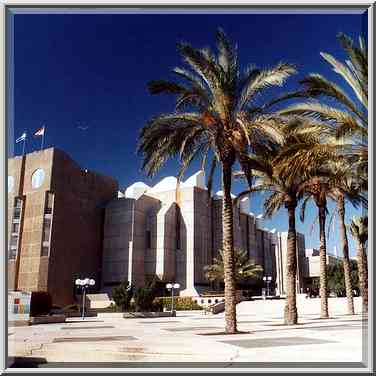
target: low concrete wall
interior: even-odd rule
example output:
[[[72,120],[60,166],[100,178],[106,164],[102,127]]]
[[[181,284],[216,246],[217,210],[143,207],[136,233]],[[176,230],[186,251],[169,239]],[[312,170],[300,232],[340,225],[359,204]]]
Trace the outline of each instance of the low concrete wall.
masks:
[[[30,324],[31,323],[27,320],[11,320],[13,321],[8,321],[8,327],[12,327],[25,326],[29,326]]]
[[[55,323],[62,323],[66,321],[66,316],[64,315],[45,315],[47,316],[43,316],[31,317],[29,321],[30,325],[42,324]]]
[[[175,310],[172,314],[169,310],[169,312],[125,312],[127,313],[121,312],[114,312],[98,313],[97,316],[99,318],[144,318],[165,317],[169,317],[176,316],[176,312]]]
[[[66,312],[65,315],[67,317],[80,317],[83,315],[79,312]],[[97,313],[95,312],[85,312],[85,317],[96,317],[97,315]]]

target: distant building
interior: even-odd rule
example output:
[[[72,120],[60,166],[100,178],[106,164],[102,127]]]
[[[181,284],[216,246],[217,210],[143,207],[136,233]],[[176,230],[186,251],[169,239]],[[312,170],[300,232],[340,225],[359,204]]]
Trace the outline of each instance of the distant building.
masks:
[[[106,204],[117,195],[118,185],[115,180],[81,168],[64,152],[55,148],[47,149],[8,159],[8,289],[34,291],[40,290],[49,291],[53,297],[54,303],[64,305],[74,301],[74,279],[80,276],[94,277],[99,282],[101,278],[101,270],[104,212]]]
[[[306,260],[305,264],[307,269],[305,275],[305,282],[306,286],[311,287],[314,279],[320,277],[320,257],[319,250],[315,249],[306,249]],[[338,257],[333,255],[327,254],[326,257],[326,265],[334,265],[338,263],[341,259]]]
[[[166,177],[152,188],[141,182],[134,183],[107,205],[104,228],[103,271],[103,289],[109,292],[123,280],[129,280],[132,284],[141,286],[155,277],[163,284],[173,281],[181,284],[180,295],[196,296],[211,289],[210,283],[205,279],[204,266],[212,263],[222,245],[222,191],[217,192],[213,197],[208,198],[203,172],[198,172],[182,183],[176,191],[176,177]],[[250,258],[263,267],[265,276],[272,276],[271,292],[285,295],[286,277],[284,272],[286,260],[287,233],[276,233],[262,227],[262,216],[256,216],[250,213],[248,198],[244,198],[234,209],[234,238],[235,248],[246,250]],[[299,289],[304,285],[304,235],[298,234],[299,271],[297,280]]]

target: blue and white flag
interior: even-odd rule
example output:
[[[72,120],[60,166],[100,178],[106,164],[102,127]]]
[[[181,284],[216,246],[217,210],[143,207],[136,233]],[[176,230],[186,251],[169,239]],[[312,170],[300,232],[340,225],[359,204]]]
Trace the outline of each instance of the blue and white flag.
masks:
[[[16,143],[18,143],[25,140],[27,135],[25,131],[20,137],[16,139]]]

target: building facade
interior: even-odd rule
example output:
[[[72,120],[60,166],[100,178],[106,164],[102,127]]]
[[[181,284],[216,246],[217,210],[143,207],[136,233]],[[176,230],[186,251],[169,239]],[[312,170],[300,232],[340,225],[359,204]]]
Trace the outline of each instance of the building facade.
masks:
[[[109,292],[124,279],[136,286],[142,286],[155,276],[161,283],[176,282],[180,283],[180,296],[197,296],[213,288],[204,275],[204,267],[212,263],[213,258],[217,257],[222,244],[222,191],[217,192],[213,197],[209,198],[203,173],[199,171],[184,182],[176,189],[177,181],[175,177],[166,177],[152,188],[141,182],[135,183],[119,194],[119,197],[110,202],[106,208],[104,228],[103,261],[103,290]],[[234,209],[234,238],[235,248],[246,250],[250,259],[263,267],[264,275],[272,278],[271,291],[279,295],[285,294],[286,284],[284,270],[286,261],[287,233],[279,233],[262,228],[262,218],[250,213],[248,198],[244,198]],[[305,251],[304,236],[299,233],[297,241],[300,266],[297,279],[299,290],[304,287],[304,261]]]
[[[81,168],[64,152],[55,147],[8,159],[8,290],[47,291],[51,293],[55,304],[70,304],[74,299],[74,278],[88,276],[101,281],[101,271],[104,211],[107,203],[117,196],[118,185],[115,180]]]
[[[140,182],[134,183],[122,192],[118,191],[118,183],[113,179],[82,168],[60,149],[52,148],[8,159],[8,290],[35,291],[49,291],[55,304],[64,305],[74,302],[75,298],[74,282],[76,278],[95,278],[97,291],[111,293],[114,287],[127,280],[136,286],[145,286],[149,281],[157,279],[162,287],[168,282],[178,282],[181,287],[179,293],[183,296],[199,296],[214,289],[205,276],[204,267],[211,264],[222,246],[222,191],[209,198],[203,173],[199,172],[191,176],[176,189],[177,181],[175,177],[166,177],[152,187]],[[243,198],[234,208],[234,240],[235,248],[247,251],[249,258],[263,267],[263,276],[271,278],[270,293],[278,295],[286,295],[286,278],[287,232],[277,232],[263,227],[262,215],[257,216],[250,212],[248,198]],[[318,257],[313,249],[310,254],[306,253],[303,234],[297,233],[298,272],[297,277],[297,292],[305,291],[306,286],[317,274]]]

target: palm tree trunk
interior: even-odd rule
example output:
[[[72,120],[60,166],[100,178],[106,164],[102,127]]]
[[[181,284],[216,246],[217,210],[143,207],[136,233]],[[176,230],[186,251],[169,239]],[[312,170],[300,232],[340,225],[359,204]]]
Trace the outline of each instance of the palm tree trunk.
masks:
[[[337,203],[337,209],[339,217],[340,225],[340,234],[342,243],[343,257],[343,263],[345,282],[345,287],[347,300],[347,304],[348,314],[353,315],[355,314],[354,308],[353,295],[353,288],[351,278],[351,272],[349,254],[349,248],[346,228],[345,221],[345,204],[343,196],[339,196]]]
[[[229,334],[233,334],[237,332],[236,309],[236,293],[235,276],[234,253],[233,217],[233,207],[231,195],[232,162],[222,161],[222,184],[223,192],[222,209],[223,243],[224,278],[225,288],[225,331]]]
[[[329,318],[328,307],[328,298],[327,294],[328,292],[327,271],[327,267],[326,263],[327,259],[326,250],[326,236],[325,232],[326,210],[326,205],[322,205],[318,207],[319,211],[319,220],[320,242],[320,251],[319,249],[320,257],[320,289],[321,307],[321,311],[320,316],[322,319]]]
[[[362,302],[363,314],[368,313],[368,275],[367,256],[364,245],[358,241],[357,257],[359,278],[360,290],[360,291],[362,298]]]
[[[297,324],[298,319],[296,301],[296,280],[297,266],[296,243],[295,211],[296,207],[296,204],[292,204],[287,207],[288,211],[288,219],[289,223],[287,243],[287,263],[286,267],[287,285],[287,297],[285,305],[284,316],[284,321],[285,325],[293,325]]]

